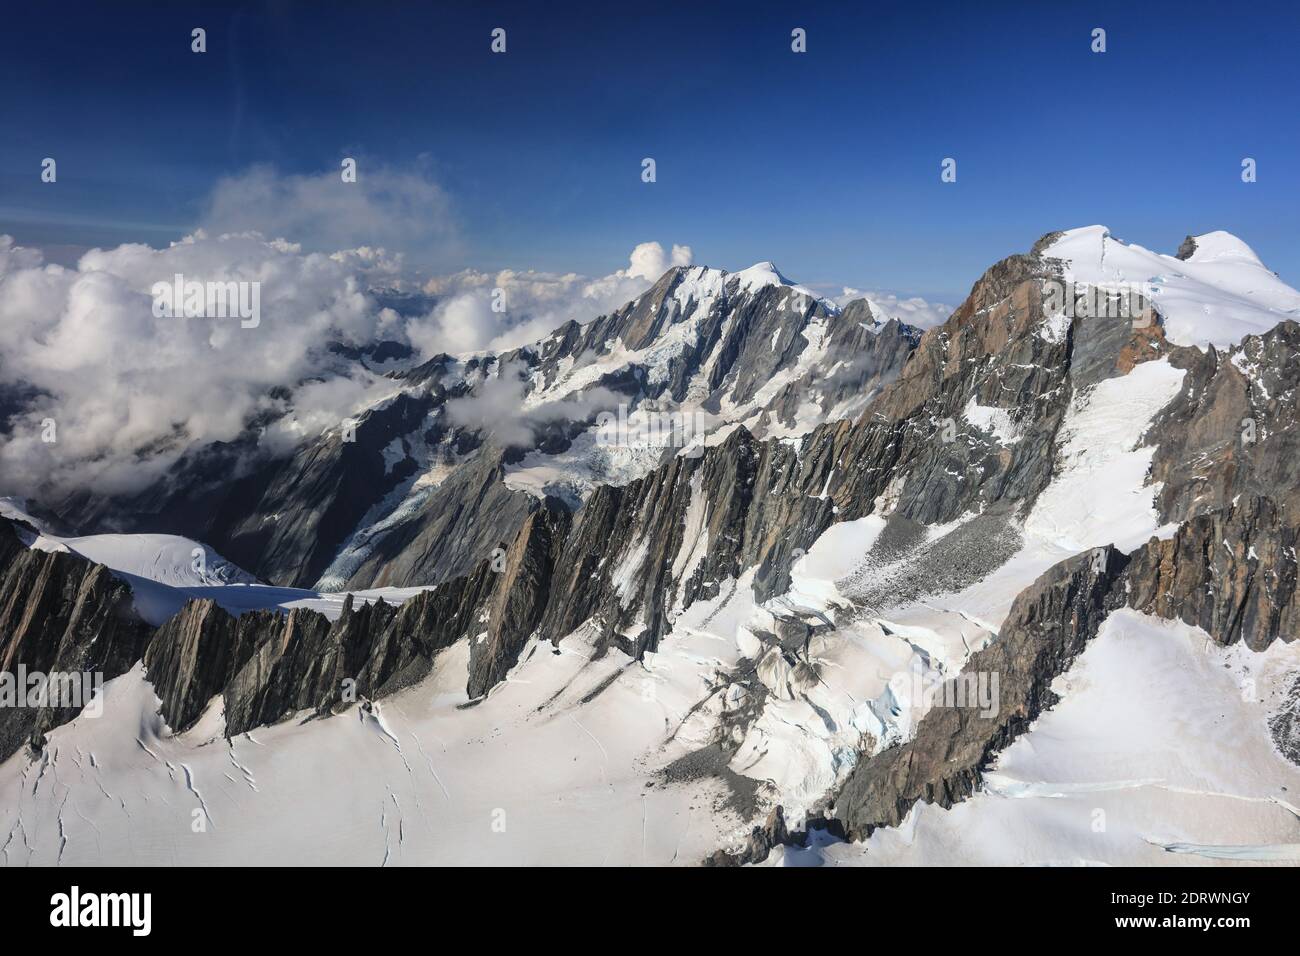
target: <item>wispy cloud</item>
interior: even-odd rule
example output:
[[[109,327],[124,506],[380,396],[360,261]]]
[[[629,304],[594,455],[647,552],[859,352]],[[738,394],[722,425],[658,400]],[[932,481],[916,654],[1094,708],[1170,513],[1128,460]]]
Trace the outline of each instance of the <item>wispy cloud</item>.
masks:
[[[458,231],[447,193],[421,168],[396,168],[364,158],[359,156],[355,182],[343,182],[341,167],[311,175],[284,174],[265,164],[219,180],[207,200],[200,226],[212,234],[254,231],[268,237],[283,237],[310,251],[332,251],[364,246],[400,249],[410,257],[433,266],[448,262],[459,253]]]

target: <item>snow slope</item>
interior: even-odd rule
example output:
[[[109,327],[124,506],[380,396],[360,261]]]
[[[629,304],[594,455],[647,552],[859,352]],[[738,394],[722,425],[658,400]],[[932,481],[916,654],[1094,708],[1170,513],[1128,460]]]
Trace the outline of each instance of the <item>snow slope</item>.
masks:
[[[0,516],[23,521],[36,527],[41,533],[26,544],[39,550],[72,552],[123,574],[173,587],[202,587],[257,583],[255,577],[200,543],[185,537],[165,534],[104,534],[85,536],[63,537],[50,533],[39,521],[28,514],[21,499],[0,498]]]
[[[855,521],[832,525],[793,567],[791,590],[759,607],[743,625],[751,631],[774,630],[775,616],[834,624],[834,630],[814,636],[807,655],[820,668],[820,680],[793,688],[799,703],[786,702],[779,691],[789,675],[759,672],[773,694],[731,766],[733,770],[770,782],[780,795],[788,820],[798,821],[842,781],[859,751],[872,754],[909,738],[931,703],[925,690],[960,671],[972,654],[993,641],[1016,596],[1050,566],[1084,549],[1111,544],[1128,551],[1171,529],[1160,527],[1152,500],[1159,489],[1145,480],[1154,448],[1141,446],[1152,419],[1178,392],[1184,373],[1163,360],[1139,364],[1126,376],[1108,380],[1074,397],[1063,424],[1057,474],[1020,527],[1021,545],[1005,564],[978,582],[951,594],[936,588],[918,599],[902,599],[882,607],[863,607],[860,597],[894,581],[900,594],[919,574],[926,553],[942,555],[973,515],[930,529],[917,551],[880,558],[872,552],[889,507]]]

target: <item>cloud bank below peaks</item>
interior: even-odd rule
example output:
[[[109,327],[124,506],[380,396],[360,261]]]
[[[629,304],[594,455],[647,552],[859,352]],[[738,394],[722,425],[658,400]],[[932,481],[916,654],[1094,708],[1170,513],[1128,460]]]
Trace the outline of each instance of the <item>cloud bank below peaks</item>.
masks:
[[[267,413],[285,416],[276,427],[289,433],[264,436],[268,448],[336,423],[358,402],[387,384],[360,367],[342,368],[327,347],[333,342],[360,344],[389,336],[398,319],[392,311],[376,310],[353,263],[253,234],[211,236],[201,231],[161,250],[134,243],[86,253],[74,269],[45,263],[38,252],[15,246],[10,237],[0,236],[0,440],[0,469],[7,494],[60,493],[88,486],[105,495],[137,489],[152,481],[190,446],[237,438],[252,418]],[[200,282],[258,283],[261,318],[255,328],[243,328],[239,319],[157,315],[152,288],[177,276]]]
[[[628,267],[601,278],[530,271],[463,272],[421,283],[436,305],[413,319],[381,305],[371,289],[418,288],[400,257],[374,245],[327,253],[304,251],[300,244],[251,232],[213,234],[201,229],[164,249],[135,244],[88,251],[73,268],[46,263],[39,252],[0,235],[0,490],[50,503],[83,488],[107,496],[139,491],[158,479],[188,450],[245,436],[250,423],[259,422],[258,453],[280,456],[396,390],[396,382],[331,352],[333,342],[356,346],[386,340],[406,343],[426,354],[504,349],[543,338],[570,318],[583,322],[623,305],[649,287],[659,265],[689,264],[690,249],[645,243],[633,250]],[[261,315],[255,327],[243,327],[239,319],[158,315],[152,289],[179,276],[202,283],[258,283]],[[493,289],[503,289],[507,311],[492,310]],[[525,440],[518,432],[500,437],[506,443]]]

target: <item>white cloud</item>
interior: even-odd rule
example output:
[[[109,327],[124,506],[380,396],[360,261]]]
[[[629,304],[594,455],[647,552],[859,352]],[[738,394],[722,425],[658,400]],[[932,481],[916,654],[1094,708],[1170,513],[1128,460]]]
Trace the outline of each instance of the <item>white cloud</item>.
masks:
[[[692,256],[689,246],[673,245],[669,255],[657,241],[636,245],[629,258],[629,267],[596,279],[572,273],[564,274],[508,270],[492,273],[469,270],[427,281],[424,291],[440,299],[431,312],[408,323],[405,331],[411,344],[427,357],[440,352],[455,354],[487,350],[498,352],[541,340],[569,320],[585,322],[614,310],[639,296],[670,267],[690,265]],[[504,303],[504,312],[493,309],[494,299]]]
[[[429,280],[417,279],[399,250],[434,256],[455,246],[456,234],[447,197],[420,171],[393,169],[361,159],[357,183],[344,183],[336,170],[310,176],[280,174],[266,166],[218,181],[203,217],[204,227],[163,250],[136,243],[89,251],[72,268],[56,265],[0,235],[0,413],[9,418],[0,439],[0,494],[20,494],[52,502],[68,492],[89,487],[101,495],[137,491],[159,478],[189,449],[239,437],[256,416],[272,420],[259,439],[264,454],[282,455],[394,390],[394,383],[328,351],[335,340],[360,346],[381,339],[405,340],[426,357],[441,352],[503,351],[540,340],[569,321],[588,322],[639,297],[670,268],[691,265],[692,248],[644,241],[631,250],[626,267],[600,277],[533,271],[463,271]],[[527,443],[538,424],[612,408],[619,398],[603,389],[524,413],[518,370],[508,369],[471,398],[448,406],[454,420],[486,427],[504,444]],[[259,283],[261,315],[257,327],[245,328],[235,319],[154,316],[152,288],[178,274],[196,281]],[[375,288],[424,293],[437,302],[424,316],[380,307],[367,292]],[[926,325],[929,302],[873,297],[880,311]],[[54,421],[58,441],[43,442],[45,420]]]
[[[455,424],[481,430],[502,446],[530,446],[533,440],[535,427],[552,421],[568,421],[583,420],[600,411],[612,410],[627,398],[603,387],[590,388],[582,393],[529,409],[523,407],[526,367],[521,363],[507,363],[480,380],[472,394],[449,401],[445,407],[449,421]]]
[[[304,251],[300,244],[249,232],[216,235],[200,230],[163,250],[137,244],[88,251],[73,269],[45,263],[39,253],[0,235],[0,400],[6,386],[38,389],[38,396],[10,421],[9,434],[0,436],[1,495],[14,493],[52,500],[73,489],[92,487],[102,494],[139,490],[158,478],[190,447],[237,438],[255,414],[288,411],[262,434],[261,447],[267,454],[283,454],[392,390],[392,381],[345,363],[327,351],[332,341],[362,344],[382,338],[404,339],[424,353],[501,350],[541,339],[568,320],[587,321],[642,294],[650,281],[626,268],[596,280],[574,274],[464,271],[426,284],[440,301],[430,314],[412,321],[377,306],[365,290],[406,283],[402,258],[370,245],[327,254]],[[151,288],[179,273],[188,280],[260,282],[261,321],[256,328],[242,328],[238,319],[156,317]],[[505,289],[507,312],[491,309],[493,288]],[[57,442],[42,442],[42,422],[55,421]],[[689,251],[678,245],[670,260],[688,263]],[[644,243],[631,258],[644,264],[649,254]],[[518,394],[498,396],[517,412]],[[532,422],[547,420],[547,410],[530,413]],[[487,420],[498,421],[498,412],[485,406]],[[289,396],[270,397],[276,388],[289,390]]]
[[[275,418],[259,439],[266,455],[281,455],[394,390],[394,382],[334,356],[327,347],[335,340],[358,345],[382,339],[406,340],[425,357],[441,352],[502,351],[541,340],[568,321],[588,322],[641,296],[669,268],[692,263],[689,246],[642,242],[631,251],[627,267],[597,278],[570,273],[467,270],[418,283],[394,246],[371,244],[310,252],[297,239],[307,232],[315,244],[328,240],[333,215],[401,241],[413,227],[379,220],[441,213],[445,208],[437,188],[398,173],[385,189],[382,169],[370,173],[380,184],[342,199],[318,177],[278,177],[263,169],[217,186],[211,220],[235,223],[242,204],[261,205],[259,220],[281,226],[294,242],[249,230],[221,233],[201,229],[164,249],[135,244],[88,251],[72,269],[44,262],[40,254],[0,235],[0,403],[26,395],[18,410],[0,404],[0,413],[11,415],[7,433],[0,433],[0,494],[28,495],[49,502],[72,490],[90,488],[101,494],[136,491],[157,479],[189,448],[239,437],[255,415]],[[563,403],[522,412],[523,385],[516,370],[507,370],[471,399],[449,405],[449,414],[462,423],[484,425],[503,444],[528,443],[537,424],[615,407],[618,397],[601,389]],[[255,328],[242,328],[238,319],[157,317],[153,314],[152,287],[178,274],[192,280],[260,283],[261,321]],[[943,321],[952,310],[944,305],[882,293],[866,293],[876,311],[926,328]],[[366,292],[373,287],[419,291],[437,301],[430,312],[413,318],[379,306]],[[55,421],[57,443],[42,442],[44,420]],[[495,289],[503,292],[505,311],[493,309]],[[862,294],[845,288],[841,302]]]
[[[671,267],[688,266],[692,261],[692,252],[691,247],[673,244],[670,256],[666,254],[662,246],[657,242],[647,242],[636,245],[630,256],[630,265],[626,272],[628,276],[644,278],[652,283],[656,281]]]
[[[369,287],[406,287],[409,283],[403,253],[390,254],[384,247],[361,246],[354,249],[346,249],[331,253],[330,258],[365,278]]]
[[[10,433],[0,439],[0,469],[7,493],[55,495],[82,486],[109,493],[139,488],[162,473],[190,445],[236,438],[255,413],[293,407],[282,428],[322,429],[336,424],[367,392],[392,386],[357,367],[340,376],[339,363],[326,349],[333,340],[358,344],[376,339],[385,318],[367,297],[354,269],[326,255],[301,252],[296,246],[250,234],[213,236],[200,232],[162,250],[134,244],[87,252],[74,269],[43,263],[38,255],[0,236],[0,386],[28,385],[40,391],[37,399],[10,422]],[[192,280],[260,282],[261,320],[257,328],[242,328],[239,319],[156,317],[151,288],[179,273]],[[54,420],[57,442],[42,441],[45,419]],[[278,385],[291,389],[292,399],[271,398],[268,393]],[[334,379],[326,386],[307,382],[323,375]]]

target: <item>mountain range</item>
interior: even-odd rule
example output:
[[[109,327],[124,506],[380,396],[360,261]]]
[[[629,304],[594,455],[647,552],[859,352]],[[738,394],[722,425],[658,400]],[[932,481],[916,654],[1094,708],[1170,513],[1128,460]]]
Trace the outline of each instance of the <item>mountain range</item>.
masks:
[[[623,307],[507,352],[425,356],[396,340],[330,347],[341,375],[354,363],[383,376],[385,390],[334,427],[275,457],[257,453],[268,418],[251,418],[239,439],[193,447],[142,490],[104,494],[91,489],[0,502],[0,671],[99,672],[106,681],[94,714],[69,705],[0,709],[0,857],[4,863],[604,863],[750,864],[1282,862],[1300,860],[1300,655],[1297,589],[1300,297],[1231,234],[1190,235],[1171,256],[1124,243],[1095,226],[1051,233],[987,269],[946,323],[921,331],[859,299],[838,307],[763,262],[739,272],[679,265]],[[1130,294],[1139,310],[1096,314]]]

